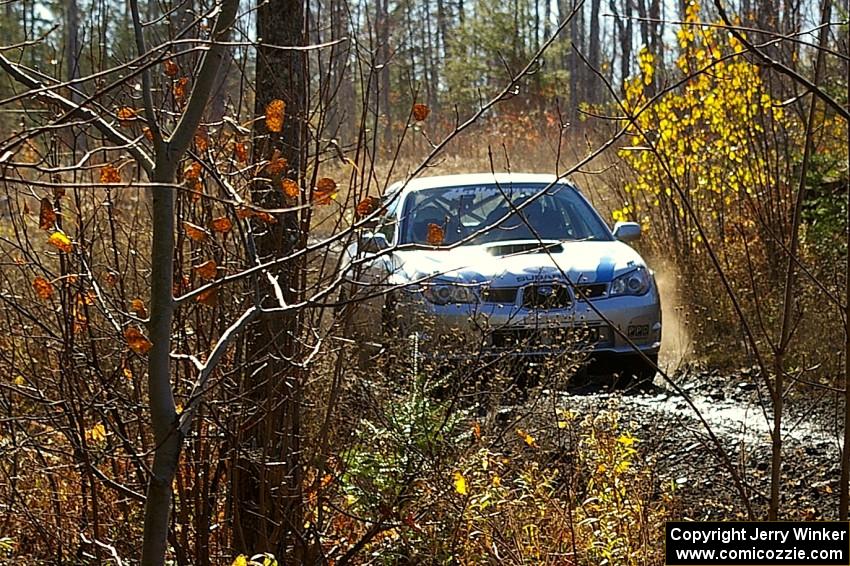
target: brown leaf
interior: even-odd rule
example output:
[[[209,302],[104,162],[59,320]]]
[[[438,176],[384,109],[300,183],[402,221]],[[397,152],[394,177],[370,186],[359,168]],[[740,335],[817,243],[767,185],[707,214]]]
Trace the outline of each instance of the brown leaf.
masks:
[[[336,182],[330,178],[325,177],[318,180],[313,194],[313,199],[317,205],[325,205],[329,204],[336,194],[337,186]]]
[[[116,183],[120,183],[121,179],[119,171],[111,164],[105,164],[100,170],[100,174],[99,178],[101,183],[105,184]]]
[[[265,167],[265,171],[271,176],[282,174],[285,170],[288,164],[287,159],[280,157],[273,157]]]
[[[297,182],[291,179],[286,178],[281,181],[281,186],[282,190],[287,197],[293,198],[297,198],[300,193],[300,188]]]
[[[434,246],[438,246],[442,244],[444,240],[444,230],[439,224],[429,223],[428,225],[427,238],[426,236],[427,243]]]
[[[53,192],[54,198],[60,199],[61,198],[65,196],[66,191],[64,187],[54,187]]]
[[[215,279],[217,272],[217,265],[215,261],[211,259],[199,265],[194,267],[195,271],[202,279],[209,280]]]
[[[48,239],[48,243],[60,250],[66,253],[71,253],[73,250],[73,245],[71,241],[64,233],[57,231],[52,234]]]
[[[202,164],[196,161],[193,161],[184,169],[183,174],[184,179],[193,181],[199,179],[202,171]]]
[[[147,140],[152,142],[154,138],[153,133],[151,129],[147,127],[143,128],[143,134],[144,136]]]
[[[44,278],[39,276],[34,279],[32,283],[34,289],[38,297],[44,300],[49,299],[53,295],[54,289],[52,284],[48,280]]]
[[[198,295],[196,301],[199,303],[209,307],[215,307],[217,303],[218,295],[218,287],[213,287],[204,291]]]
[[[249,218],[255,215],[254,210],[246,206],[239,206],[236,211],[236,216],[240,219],[244,219]]]
[[[255,211],[254,216],[258,218],[267,224],[277,224],[277,219],[273,215],[267,212],[263,211]]]
[[[137,327],[127,327],[124,331],[124,337],[132,351],[138,354],[146,354],[151,349],[153,345]]]
[[[163,62],[164,67],[164,71],[165,75],[172,78],[176,76],[179,72],[179,67],[177,63],[171,59],[169,59]]]
[[[205,229],[201,227],[186,221],[184,221],[183,226],[186,233],[189,238],[196,242],[201,242],[205,241],[209,234]]]
[[[415,121],[420,122],[425,120],[429,116],[430,112],[430,108],[424,104],[418,103],[413,106],[412,110],[412,114]]]
[[[56,214],[48,197],[41,198],[39,221],[39,228],[43,230],[48,230],[54,227],[56,220]]]
[[[135,298],[130,301],[130,312],[134,314],[140,318],[147,318],[148,314],[143,300],[139,298]]]
[[[187,94],[187,90],[189,83],[189,78],[185,77],[182,77],[175,82],[172,89],[174,97],[180,101],[181,101],[185,98]]]
[[[272,132],[281,132],[283,125],[286,105],[284,101],[279,99],[274,99],[266,106],[265,113],[266,116],[265,121],[268,130]]]
[[[358,218],[363,218],[376,211],[381,201],[376,197],[365,197],[361,202],[357,204],[356,209],[356,214]]]
[[[235,154],[239,162],[246,163],[248,160],[248,152],[247,145],[243,142],[237,142],[234,147]]]
[[[210,225],[213,231],[216,232],[225,234],[229,232],[232,228],[232,222],[229,218],[225,217],[219,217],[212,220]]]
[[[209,136],[207,130],[205,126],[200,126],[196,132],[194,136],[194,142],[196,147],[198,151],[202,153],[206,151],[209,146]]]

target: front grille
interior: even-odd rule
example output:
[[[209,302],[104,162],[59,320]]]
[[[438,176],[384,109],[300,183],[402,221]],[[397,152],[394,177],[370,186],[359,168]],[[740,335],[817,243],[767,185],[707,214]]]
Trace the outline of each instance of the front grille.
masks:
[[[583,297],[590,299],[606,296],[607,292],[607,283],[596,283],[594,284],[585,284],[577,285],[577,291],[576,296],[580,301]]]
[[[505,303],[512,304],[516,302],[516,297],[518,288],[514,287],[506,287],[504,288],[485,288],[481,294],[483,302],[488,303]]]
[[[555,309],[568,308],[571,303],[571,298],[567,287],[559,284],[535,284],[523,287],[523,307],[531,309]]]
[[[501,328],[493,330],[490,335],[489,343],[492,348],[500,350],[545,350],[549,349],[562,350],[566,348],[577,349],[607,346],[611,344],[612,338],[612,332],[608,326],[583,326],[585,327],[539,328]]]
[[[528,242],[528,243],[505,244],[489,246],[485,250],[490,254],[496,256],[503,256],[527,253],[550,253],[555,254],[563,252],[563,246],[559,243]]]

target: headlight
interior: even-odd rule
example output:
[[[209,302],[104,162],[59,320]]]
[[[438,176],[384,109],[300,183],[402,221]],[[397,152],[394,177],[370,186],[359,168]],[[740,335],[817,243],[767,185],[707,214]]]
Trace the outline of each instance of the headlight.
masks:
[[[638,268],[614,279],[611,284],[609,296],[634,295],[643,295],[649,290],[651,281],[650,275],[647,269],[643,267]]]
[[[476,295],[470,287],[466,286],[447,284],[431,284],[425,286],[423,290],[424,297],[430,302],[439,305],[444,305],[452,303],[474,303],[478,300]]]

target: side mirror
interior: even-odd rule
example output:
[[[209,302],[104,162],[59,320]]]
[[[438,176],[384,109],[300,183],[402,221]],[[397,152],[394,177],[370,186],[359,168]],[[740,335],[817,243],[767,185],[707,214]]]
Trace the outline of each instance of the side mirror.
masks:
[[[614,227],[613,234],[616,239],[625,242],[630,242],[639,239],[641,235],[641,227],[639,223],[633,222],[617,222]]]
[[[358,247],[360,252],[374,254],[386,249],[389,248],[389,244],[385,234],[378,232],[365,232],[360,237]]]

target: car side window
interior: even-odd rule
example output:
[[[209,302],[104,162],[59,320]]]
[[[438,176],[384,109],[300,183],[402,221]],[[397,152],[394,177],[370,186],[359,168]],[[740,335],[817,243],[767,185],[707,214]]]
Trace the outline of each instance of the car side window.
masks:
[[[397,221],[395,217],[383,217],[380,221],[377,231],[383,234],[386,238],[388,243],[392,243],[394,240],[397,227]]]

